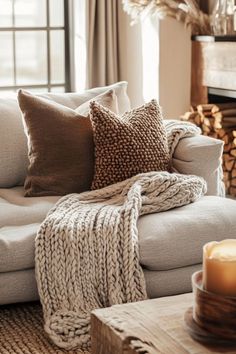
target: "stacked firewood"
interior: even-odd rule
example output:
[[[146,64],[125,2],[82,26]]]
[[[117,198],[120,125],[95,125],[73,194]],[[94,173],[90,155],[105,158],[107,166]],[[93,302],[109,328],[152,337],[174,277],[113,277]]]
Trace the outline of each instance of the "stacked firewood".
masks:
[[[201,128],[203,134],[214,138],[224,140],[223,166],[224,176],[224,180],[226,188],[226,192],[232,196],[236,196],[236,102],[232,103],[212,104],[205,104],[199,105],[195,108],[191,107],[190,111],[185,113],[180,119],[185,120],[192,122]]]

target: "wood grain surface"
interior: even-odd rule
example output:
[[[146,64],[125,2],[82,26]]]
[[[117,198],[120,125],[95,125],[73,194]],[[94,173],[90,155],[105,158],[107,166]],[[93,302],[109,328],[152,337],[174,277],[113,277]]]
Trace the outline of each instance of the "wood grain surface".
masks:
[[[224,179],[226,191],[226,194],[230,194],[231,196],[236,197],[236,102],[227,102],[229,103],[205,104],[199,104],[194,110],[192,107],[191,111],[185,113],[181,118],[181,119],[195,124],[201,128],[203,135],[222,140],[224,143],[222,164],[224,175]]]
[[[203,73],[203,83],[205,86],[226,89],[232,90],[236,90],[236,42],[214,42],[212,43],[202,43]]]
[[[184,320],[184,316],[187,309],[193,305],[193,294],[184,294],[181,295],[150,300],[134,303],[121,305],[117,305],[104,309],[100,309],[93,311],[91,319],[92,354],[152,354],[156,353],[169,354],[182,354],[186,353],[199,354],[222,353],[232,354],[236,353],[236,349],[223,347],[208,347],[193,340],[190,336],[186,328]]]
[[[199,104],[204,104],[208,103],[208,91],[207,86],[203,84],[203,72],[204,68],[203,67],[204,63],[203,56],[203,50],[202,43],[200,42],[193,41],[192,44],[192,52],[191,73],[191,106],[195,106]]]
[[[191,104],[194,106],[200,104],[206,104],[208,101],[208,87],[232,90],[236,90],[236,42],[204,42],[192,41],[192,51],[191,96]]]
[[[223,339],[226,341],[234,341],[234,345],[236,345],[236,297],[230,297],[224,296],[210,292],[204,289],[202,285],[203,281],[203,271],[198,271],[193,274],[192,278],[192,282],[194,298],[194,303],[193,316],[194,320],[199,327],[206,332],[205,337],[205,342],[207,342],[209,336],[208,333],[209,333],[216,338],[216,342],[218,339]],[[212,338],[211,341],[212,344]]]

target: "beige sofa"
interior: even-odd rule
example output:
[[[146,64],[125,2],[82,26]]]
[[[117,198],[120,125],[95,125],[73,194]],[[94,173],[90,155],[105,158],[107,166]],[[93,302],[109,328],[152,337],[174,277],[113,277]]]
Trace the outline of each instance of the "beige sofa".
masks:
[[[169,295],[190,291],[191,287],[190,278],[192,273],[201,267],[202,255],[202,246],[209,241],[236,237],[236,202],[222,197],[224,193],[221,166],[222,142],[202,136],[182,139],[174,151],[173,166],[176,171],[187,174],[194,174],[204,177],[207,182],[208,188],[207,196],[203,197],[197,202],[187,206],[161,213],[142,216],[138,224],[140,244],[140,261],[144,270],[149,297],[155,297]],[[15,97],[11,98],[0,99],[0,304],[36,300],[38,295],[34,272],[34,242],[37,230],[49,210],[60,197],[48,197],[24,198],[23,184],[28,164],[27,151],[27,141],[23,128],[20,111]],[[85,101],[107,90],[107,86],[86,91],[82,94],[48,94],[44,96],[72,108],[76,108]],[[129,99],[126,93],[127,83],[122,82],[112,86],[117,93],[120,112],[130,109]]]

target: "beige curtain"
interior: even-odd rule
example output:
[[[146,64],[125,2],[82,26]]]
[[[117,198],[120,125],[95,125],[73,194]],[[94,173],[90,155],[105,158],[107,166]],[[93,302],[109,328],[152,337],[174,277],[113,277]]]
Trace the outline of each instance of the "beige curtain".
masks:
[[[87,0],[87,71],[87,86],[88,88],[107,85],[115,82],[121,80],[120,69],[120,53],[119,34],[120,20],[121,0]]]

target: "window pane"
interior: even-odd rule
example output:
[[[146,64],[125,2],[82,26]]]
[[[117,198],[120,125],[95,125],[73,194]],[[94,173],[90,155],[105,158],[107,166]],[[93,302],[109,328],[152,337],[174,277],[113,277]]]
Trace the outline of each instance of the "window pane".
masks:
[[[58,83],[64,83],[65,77],[65,65],[64,54],[65,56],[64,49],[64,31],[62,30],[53,30],[50,32],[51,58],[51,83],[55,84]]]
[[[63,86],[59,86],[57,87],[53,87],[51,88],[51,92],[58,93],[64,93],[65,91],[65,87]]]
[[[64,26],[64,0],[50,0],[50,26],[54,27],[57,26]]]
[[[42,93],[46,93],[48,92],[48,88],[47,87],[43,88],[45,87],[40,88],[36,88],[28,87],[30,88],[26,88],[26,90],[30,91],[30,92],[38,94]]]
[[[13,36],[11,32],[0,32],[0,48],[4,48],[4,50],[0,50],[0,86],[3,86],[14,85],[14,78],[13,57]]]
[[[12,25],[12,0],[0,0],[0,27],[11,27]]]
[[[15,0],[15,4],[14,8],[15,12],[15,26],[27,27],[28,26],[32,27],[35,26],[46,26],[46,0]]]
[[[8,98],[16,98],[16,95],[15,90],[0,90],[0,97],[3,98],[7,97]]]
[[[47,84],[47,60],[46,31],[21,31],[16,33],[16,67],[17,85],[43,84]]]

